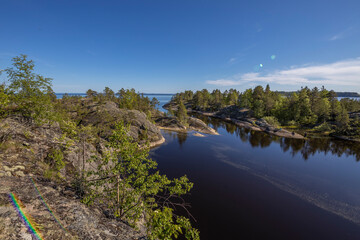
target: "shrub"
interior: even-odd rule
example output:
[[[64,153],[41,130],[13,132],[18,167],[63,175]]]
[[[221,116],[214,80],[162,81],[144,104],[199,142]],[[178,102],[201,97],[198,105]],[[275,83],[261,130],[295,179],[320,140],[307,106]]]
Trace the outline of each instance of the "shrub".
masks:
[[[149,158],[149,149],[140,147],[128,134],[131,125],[124,126],[123,121],[116,125],[107,145],[108,151],[104,151],[100,156],[95,156],[88,161],[91,162],[97,162],[97,168],[87,172],[86,186],[82,187],[81,192],[84,196],[82,201],[87,204],[92,204],[96,203],[105,204],[108,211],[115,217],[127,222],[132,226],[136,226],[139,221],[145,220],[148,230],[147,234],[149,239],[171,239],[175,238],[181,234],[187,239],[199,240],[199,232],[191,226],[190,219],[174,214],[172,209],[166,206],[175,206],[186,209],[186,203],[182,201],[181,196],[189,192],[193,185],[186,176],[171,180],[157,171],[157,163]]]
[[[289,121],[285,124],[288,126],[296,126],[296,128],[299,124],[294,120],[290,120],[292,121]]]
[[[325,122],[319,125],[314,128],[315,130],[323,132],[327,131],[331,131],[332,129],[331,125],[329,123]]]
[[[271,116],[267,116],[267,117],[262,118],[269,124],[275,127],[279,127],[280,125],[280,124],[276,117]]]

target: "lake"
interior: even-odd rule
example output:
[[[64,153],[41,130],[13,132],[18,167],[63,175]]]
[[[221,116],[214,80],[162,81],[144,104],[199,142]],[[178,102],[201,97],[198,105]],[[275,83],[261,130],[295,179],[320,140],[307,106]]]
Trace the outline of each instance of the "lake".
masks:
[[[252,132],[218,120],[202,117],[208,124],[217,129],[220,135],[201,138],[186,134],[162,131],[167,142],[151,151],[151,157],[157,161],[160,171],[170,177],[177,177],[186,174],[194,184],[191,194],[185,198],[192,204],[191,211],[197,221],[195,225],[200,230],[202,239],[360,239],[360,144],[321,138],[308,141],[287,139],[272,136],[259,132]]]
[[[360,144],[321,138],[307,141],[280,138],[262,133],[249,131],[215,119],[197,116],[219,131],[219,136],[208,135],[204,138],[194,137],[192,133],[184,134],[166,131],[162,132],[166,140],[164,144],[151,150],[150,156],[158,162],[159,170],[170,177],[178,177],[186,174],[194,184],[191,194],[185,198],[192,206],[191,211],[197,221],[194,225],[200,230],[202,239],[360,239]],[[161,107],[171,99],[172,94],[145,94],[150,98],[155,97],[160,101],[159,110],[167,111]]]

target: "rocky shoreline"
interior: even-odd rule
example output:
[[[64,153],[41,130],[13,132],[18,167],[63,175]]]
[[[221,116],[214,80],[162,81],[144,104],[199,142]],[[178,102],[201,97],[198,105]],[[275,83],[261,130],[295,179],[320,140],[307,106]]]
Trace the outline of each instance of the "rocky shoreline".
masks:
[[[263,119],[256,119],[252,117],[252,112],[248,109],[240,108],[240,109],[235,106],[229,106],[231,107],[226,107],[216,112],[206,112],[194,110],[187,108],[188,113],[194,113],[199,114],[205,116],[216,118],[224,121],[233,123],[237,126],[249,129],[254,131],[258,131],[277,136],[286,138],[301,139],[306,138],[300,134],[293,132],[280,128],[275,127],[269,124]],[[170,102],[162,106],[166,109],[176,110],[177,106]]]
[[[156,119],[155,118],[155,123],[159,129],[162,129],[171,131],[182,132],[184,133],[190,131],[194,131],[205,134],[215,135],[219,135],[217,131],[209,126],[201,120],[193,117],[188,117],[187,119],[187,123],[186,125],[181,123],[174,117],[163,116]]]
[[[249,129],[254,131],[258,131],[281,137],[297,139],[304,139],[305,137],[297,133],[286,130],[285,129],[277,128],[269,124],[264,120],[263,119],[245,118],[241,118],[241,120],[224,116],[220,116],[215,113],[212,113],[196,111],[192,110],[191,112],[223,120],[223,121],[230,122],[236,125],[237,126]]]

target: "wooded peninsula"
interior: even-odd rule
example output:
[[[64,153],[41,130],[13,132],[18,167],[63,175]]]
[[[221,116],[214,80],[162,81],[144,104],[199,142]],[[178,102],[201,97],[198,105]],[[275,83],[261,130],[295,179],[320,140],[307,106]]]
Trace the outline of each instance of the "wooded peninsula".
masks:
[[[194,112],[231,121],[240,125],[247,122],[247,126],[257,129],[262,128],[269,132],[273,126],[272,133],[275,133],[285,129],[291,130],[294,137],[297,132],[303,134],[305,137],[314,134],[326,135],[351,140],[356,140],[360,139],[360,101],[355,99],[345,98],[338,100],[337,95],[333,90],[326,90],[323,86],[320,90],[316,87],[312,89],[305,87],[296,92],[286,95],[276,91],[271,91],[268,84],[265,89],[261,86],[258,86],[253,89],[248,89],[243,92],[233,89],[227,90],[223,92],[217,89],[210,92],[205,89],[195,92],[187,91],[174,95],[171,102],[165,106],[170,109],[179,109],[178,111]]]

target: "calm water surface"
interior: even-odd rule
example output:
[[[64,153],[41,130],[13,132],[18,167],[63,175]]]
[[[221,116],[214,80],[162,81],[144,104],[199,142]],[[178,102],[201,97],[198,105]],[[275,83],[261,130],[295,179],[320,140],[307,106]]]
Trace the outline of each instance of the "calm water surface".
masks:
[[[219,136],[196,137],[191,134],[180,134],[163,131],[167,143],[151,151],[151,157],[158,162],[160,171],[174,178],[186,174],[195,185],[187,200],[193,205],[191,210],[197,221],[195,225],[200,229],[202,239],[360,239],[360,162],[360,144],[324,139],[314,139],[310,141],[284,139],[257,132],[248,131],[230,124],[206,118],[207,123],[216,128],[220,134]]]

